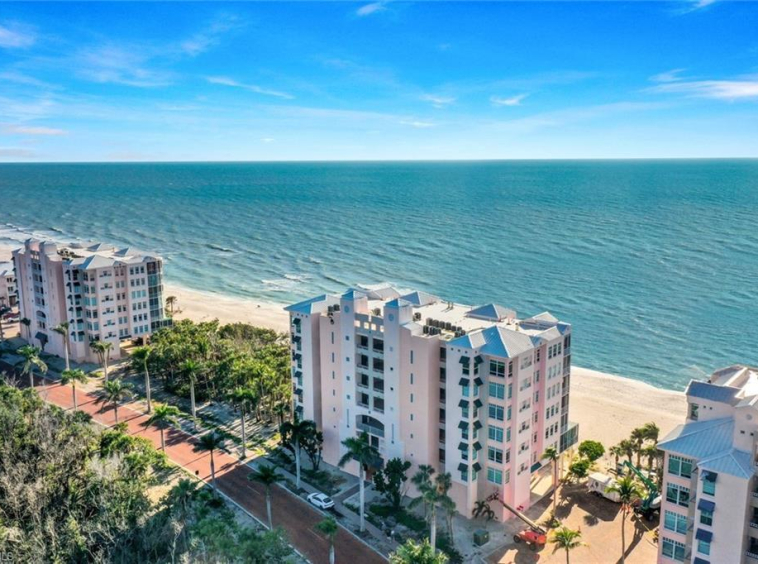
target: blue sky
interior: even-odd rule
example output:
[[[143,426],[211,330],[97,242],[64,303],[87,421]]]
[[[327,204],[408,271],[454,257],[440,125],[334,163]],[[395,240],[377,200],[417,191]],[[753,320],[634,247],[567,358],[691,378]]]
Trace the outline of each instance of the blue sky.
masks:
[[[758,157],[758,3],[704,1],[696,2],[531,2],[225,3],[3,3],[0,7],[0,161],[258,160]]]

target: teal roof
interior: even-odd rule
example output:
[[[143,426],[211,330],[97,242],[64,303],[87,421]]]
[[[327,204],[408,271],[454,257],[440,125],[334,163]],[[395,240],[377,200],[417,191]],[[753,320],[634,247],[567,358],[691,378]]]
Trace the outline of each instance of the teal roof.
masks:
[[[734,422],[733,418],[721,418],[710,420],[692,422],[678,426],[667,435],[663,440],[658,443],[658,447],[663,450],[669,451],[702,461],[731,450],[733,438]]]
[[[752,477],[754,473],[751,453],[733,448],[728,451],[716,455],[698,463],[698,468],[748,479]]]
[[[689,396],[732,405],[736,405],[740,399],[736,397],[740,390],[736,388],[728,386],[720,386],[712,383],[692,380],[689,384],[685,393]]]
[[[419,291],[415,291],[408,294],[401,296],[401,300],[402,299],[409,302],[415,306],[422,306],[437,302],[440,299],[435,296],[424,292]]]
[[[511,358],[533,348],[532,341],[528,335],[497,326],[493,326],[478,332],[468,334],[450,341],[449,346],[479,350],[478,352],[492,356]]]
[[[328,296],[327,294],[322,294],[322,295],[285,307],[285,311],[308,314],[312,313],[314,304],[322,302],[326,300]]]
[[[466,313],[467,317],[470,317],[494,321],[500,321],[509,317],[509,316],[514,317],[515,316],[514,312],[496,304],[492,303],[477,307]]]
[[[343,299],[354,300],[360,298],[366,297],[366,293],[360,290],[352,288],[346,292],[341,296]]]

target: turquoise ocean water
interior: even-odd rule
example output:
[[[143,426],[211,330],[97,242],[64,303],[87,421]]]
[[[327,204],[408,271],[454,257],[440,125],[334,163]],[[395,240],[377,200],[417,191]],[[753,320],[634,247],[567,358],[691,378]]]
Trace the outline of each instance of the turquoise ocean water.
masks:
[[[573,361],[577,365],[632,377],[660,386],[682,389],[688,380],[731,362],[758,362],[758,161],[571,161],[430,163],[96,164],[0,164],[0,244],[20,241],[32,234],[65,242],[84,239],[126,244],[164,255],[168,280],[191,288],[284,303],[326,291],[337,292],[356,282],[390,281],[402,287],[419,288],[462,303],[498,302],[526,316],[547,309],[574,325]]]

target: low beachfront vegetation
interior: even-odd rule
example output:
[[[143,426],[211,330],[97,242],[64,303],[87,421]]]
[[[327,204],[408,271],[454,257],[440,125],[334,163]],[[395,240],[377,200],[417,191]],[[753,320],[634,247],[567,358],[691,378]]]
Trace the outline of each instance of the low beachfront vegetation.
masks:
[[[0,548],[9,561],[26,562],[244,562],[264,563],[287,561],[292,552],[281,531],[266,532],[243,525],[231,510],[208,487],[199,489],[195,480],[179,479],[181,475],[149,441],[126,433],[123,424],[102,431],[93,425],[89,416],[79,411],[66,411],[47,404],[31,389],[21,390],[0,382]]]

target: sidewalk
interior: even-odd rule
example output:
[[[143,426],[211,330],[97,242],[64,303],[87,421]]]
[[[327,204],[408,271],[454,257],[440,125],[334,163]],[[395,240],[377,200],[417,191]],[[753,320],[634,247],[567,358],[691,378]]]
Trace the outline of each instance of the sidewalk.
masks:
[[[323,516],[320,512],[284,488],[277,486],[272,491],[272,509],[274,526],[284,528],[290,541],[307,559],[316,564],[327,564],[329,560],[329,549],[327,540],[313,529]],[[247,479],[251,467],[239,462],[236,457],[217,451],[214,455],[218,488],[243,508],[254,515],[263,522],[267,522],[264,487]],[[210,455],[206,452],[194,452],[196,439],[190,434],[178,429],[168,429],[166,433],[166,454],[170,460],[210,484]],[[384,563],[386,559],[359,540],[349,532],[341,528],[335,541],[337,562],[360,562],[364,564]],[[127,423],[129,433],[146,438],[152,442],[156,449],[160,448],[160,432],[153,426],[146,426],[147,416],[127,404],[119,407],[119,421]],[[90,414],[94,420],[105,425],[115,424],[113,408],[97,403],[97,395],[77,388],[79,410]],[[45,400],[65,409],[71,409],[73,404],[71,387],[61,385],[48,379],[37,379],[37,390]],[[15,364],[12,358],[3,357],[9,366]]]

